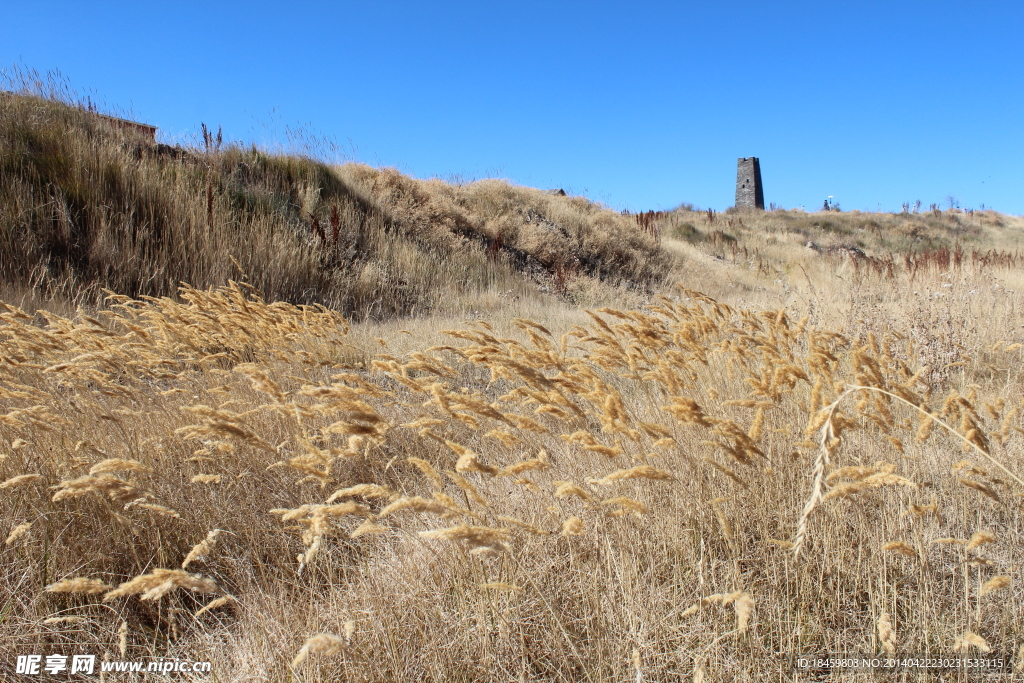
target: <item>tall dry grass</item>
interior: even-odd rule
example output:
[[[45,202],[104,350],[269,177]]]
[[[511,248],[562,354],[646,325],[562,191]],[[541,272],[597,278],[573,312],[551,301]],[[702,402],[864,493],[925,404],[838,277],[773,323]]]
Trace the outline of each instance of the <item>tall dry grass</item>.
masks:
[[[327,681],[658,680],[807,680],[788,665],[798,652],[1018,654],[1021,644],[1022,345],[1020,219],[992,213],[908,215],[671,212],[638,222],[587,202],[490,181],[455,186],[357,165],[336,168],[250,149],[177,150],[140,146],[51,98],[2,104],[2,194],[4,305],[0,314],[0,631],[5,666],[34,649],[112,659],[169,656],[213,661],[215,680]],[[921,680],[905,670],[889,678]]]
[[[623,287],[645,292],[665,277],[671,258],[630,221],[583,198],[554,197],[494,180],[455,186],[357,165],[333,167],[310,158],[268,153],[255,147],[222,144],[208,134],[203,148],[153,144],[111,125],[64,94],[44,92],[40,84],[22,84],[17,92],[0,97],[0,245],[0,283],[8,299],[20,298],[28,306],[98,306],[105,288],[133,296],[172,296],[183,281],[202,288],[242,279],[275,300],[330,306],[352,317],[376,319],[478,309],[511,299],[586,298],[593,289],[612,293]]]
[[[8,659],[37,641],[117,659],[122,636],[127,657],[170,654],[210,660],[225,681],[260,675],[273,680],[666,680],[699,674],[706,680],[790,676],[785,657],[798,652],[1014,651],[1022,638],[1016,573],[1021,561],[1020,344],[994,343],[981,354],[959,348],[943,374],[922,369],[923,345],[892,329],[853,334],[822,328],[783,309],[759,311],[725,304],[685,288],[640,310],[601,309],[576,326],[517,319],[504,330],[485,322],[444,332],[449,341],[401,354],[378,353],[365,368],[340,316],[327,310],[268,303],[236,285],[216,291],[183,290],[181,300],[117,298],[98,316],[31,316],[10,307],[2,316],[3,522],[11,532],[3,558],[8,615],[1,626]]]

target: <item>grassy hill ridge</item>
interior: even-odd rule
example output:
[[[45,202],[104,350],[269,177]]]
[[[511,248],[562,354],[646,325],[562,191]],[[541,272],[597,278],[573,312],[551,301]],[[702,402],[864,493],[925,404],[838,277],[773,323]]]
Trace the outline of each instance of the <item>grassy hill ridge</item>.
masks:
[[[413,179],[394,171],[355,164],[333,167],[309,158],[270,154],[255,147],[227,146],[209,140],[204,150],[145,143],[84,110],[52,99],[13,95],[0,100],[0,249],[10,256],[0,267],[0,284],[22,286],[74,301],[93,300],[103,287],[133,296],[173,294],[182,281],[201,287],[221,285],[229,278],[245,279],[272,299],[304,304],[320,303],[357,317],[382,318],[461,305],[489,292],[572,295],[567,280],[579,278],[642,289],[665,277],[672,258],[632,220],[581,197],[562,197],[492,179],[463,185]]]

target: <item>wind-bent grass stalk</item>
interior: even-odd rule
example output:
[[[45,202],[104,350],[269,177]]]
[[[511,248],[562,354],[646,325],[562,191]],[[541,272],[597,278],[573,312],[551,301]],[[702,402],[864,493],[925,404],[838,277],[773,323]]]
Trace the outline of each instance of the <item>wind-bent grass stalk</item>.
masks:
[[[846,390],[834,401],[819,412],[827,415],[824,423],[821,428],[821,445],[814,469],[814,482],[811,495],[806,504],[800,518],[793,548],[794,558],[799,555],[806,537],[807,520],[822,498],[822,487],[824,472],[830,461],[832,453],[838,444],[834,444],[835,437],[832,422],[832,417],[835,410],[845,397],[859,391],[872,391],[886,395],[912,408],[935,422],[952,434],[971,446],[986,459],[1023,487],[1024,481],[987,452],[947,423],[920,407],[893,393],[877,387],[858,385],[848,385]]]

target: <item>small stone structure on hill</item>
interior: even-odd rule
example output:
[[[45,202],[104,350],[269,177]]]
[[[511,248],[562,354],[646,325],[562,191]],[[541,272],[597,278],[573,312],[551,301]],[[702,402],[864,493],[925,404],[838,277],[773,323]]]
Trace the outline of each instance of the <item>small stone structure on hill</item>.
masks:
[[[157,127],[144,123],[103,114],[96,112],[95,115],[109,125],[137,136],[149,142],[155,142],[155,138]]]
[[[738,158],[735,208],[747,208],[763,210],[765,208],[759,159],[755,157]]]
[[[157,127],[149,124],[100,113],[91,106],[79,103],[75,106],[95,116],[109,126],[119,129],[148,142],[155,142]],[[0,99],[12,98],[30,99],[34,96],[0,89]]]

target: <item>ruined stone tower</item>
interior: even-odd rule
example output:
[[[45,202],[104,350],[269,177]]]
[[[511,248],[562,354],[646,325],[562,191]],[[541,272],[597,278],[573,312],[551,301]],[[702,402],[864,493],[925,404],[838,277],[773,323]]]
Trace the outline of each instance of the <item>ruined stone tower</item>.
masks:
[[[738,158],[735,207],[744,208],[764,209],[764,199],[759,161],[757,157]]]

